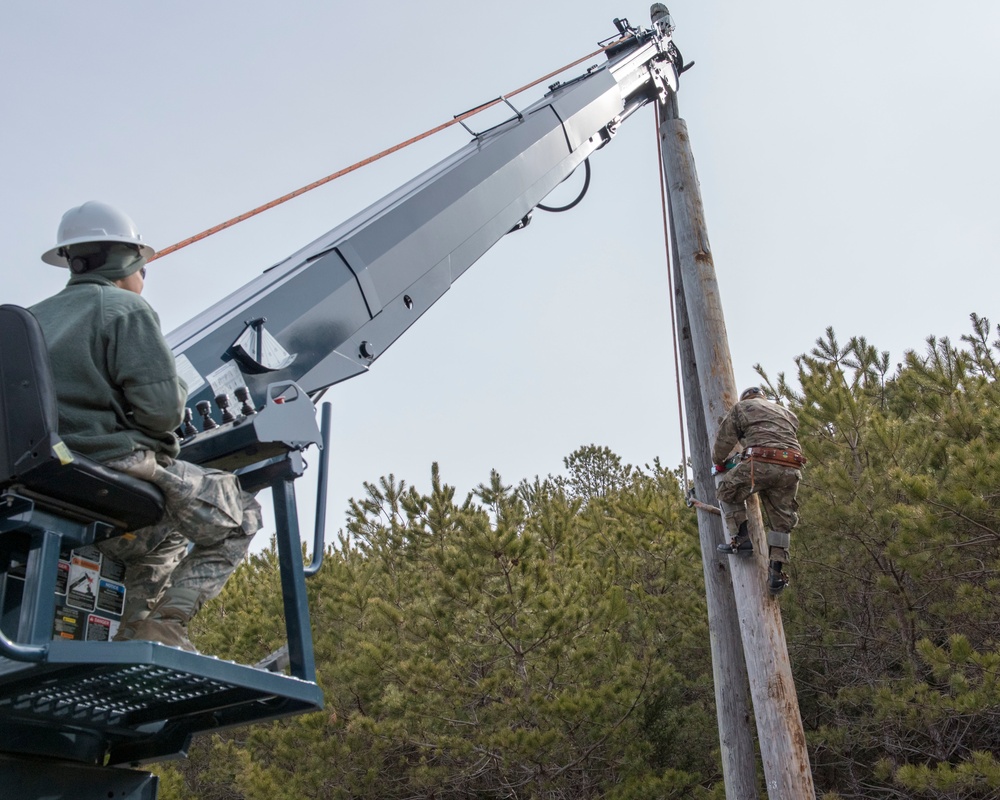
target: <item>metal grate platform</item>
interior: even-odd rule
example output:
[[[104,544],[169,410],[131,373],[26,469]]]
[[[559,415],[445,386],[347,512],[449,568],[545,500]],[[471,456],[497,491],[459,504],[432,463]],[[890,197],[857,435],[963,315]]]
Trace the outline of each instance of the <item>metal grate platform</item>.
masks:
[[[193,735],[238,725],[269,720],[322,708],[322,692],[315,683],[149,642],[97,643],[55,641],[44,664],[28,664],[0,658],[0,726],[5,732],[5,750],[48,754],[78,761],[109,758],[109,764],[135,764],[184,753]]]

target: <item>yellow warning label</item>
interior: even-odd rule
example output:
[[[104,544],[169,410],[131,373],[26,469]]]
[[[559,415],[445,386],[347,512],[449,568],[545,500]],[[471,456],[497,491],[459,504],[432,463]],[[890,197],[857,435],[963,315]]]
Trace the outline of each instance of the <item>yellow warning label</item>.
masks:
[[[60,462],[64,466],[73,462],[74,458],[72,454],[64,442],[60,441],[53,445],[53,451]]]

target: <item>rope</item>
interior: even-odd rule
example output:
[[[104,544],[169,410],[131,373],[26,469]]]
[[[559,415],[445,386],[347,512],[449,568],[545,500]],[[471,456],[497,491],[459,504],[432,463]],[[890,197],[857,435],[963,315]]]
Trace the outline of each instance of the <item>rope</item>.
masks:
[[[712,506],[692,498],[688,498],[687,503],[688,506],[721,516],[721,511],[718,507]]]
[[[661,125],[659,107],[657,102],[654,119],[656,127],[657,148],[660,166],[660,189],[667,268],[670,303],[670,310],[676,385],[679,428],[682,452],[682,466],[684,482],[684,495],[688,495],[689,487],[684,423],[682,404],[682,393],[678,349],[678,339],[675,313],[671,250],[668,217],[668,208],[663,165],[662,145],[659,133]],[[698,507],[703,506],[695,501]]]
[[[161,250],[148,259],[147,263],[197,242],[343,176],[456,124],[474,115],[502,102],[507,98],[517,95],[619,44],[626,37],[622,37],[610,43],[602,46],[597,50],[541,77],[511,92],[452,118],[448,121],[369,157],[271,201]]]

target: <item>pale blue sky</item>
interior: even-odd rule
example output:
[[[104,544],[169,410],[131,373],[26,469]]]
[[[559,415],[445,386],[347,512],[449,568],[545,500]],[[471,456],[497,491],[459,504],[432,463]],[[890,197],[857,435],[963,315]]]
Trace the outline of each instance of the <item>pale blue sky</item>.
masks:
[[[6,4],[0,12],[0,170],[3,301],[29,304],[61,288],[67,273],[41,263],[64,210],[92,198],[115,204],[130,214],[154,248],[167,246],[442,122],[594,50],[597,40],[613,35],[615,15],[648,26],[648,3],[430,2],[362,4],[284,2],[81,3]],[[860,333],[897,359],[929,334],[961,336],[973,311],[998,319],[997,59],[1000,7],[985,0],[941,4],[879,0],[838,2],[690,0],[671,4],[680,50],[698,65],[681,79],[680,108],[692,135],[739,385],[753,381],[752,365],[759,361],[771,372],[794,371],[794,360],[831,324],[843,339]],[[562,215],[537,214],[531,227],[502,241],[374,365],[373,371],[329,391],[335,410],[330,529],[338,530],[347,497],[388,471],[426,489],[432,460],[463,493],[498,469],[508,482],[561,470],[561,459],[583,443],[606,444],[630,463],[680,459],[652,109],[630,118],[612,143],[594,157],[591,192],[578,209]],[[146,294],[169,330],[462,145],[468,137],[458,128],[151,265]]]

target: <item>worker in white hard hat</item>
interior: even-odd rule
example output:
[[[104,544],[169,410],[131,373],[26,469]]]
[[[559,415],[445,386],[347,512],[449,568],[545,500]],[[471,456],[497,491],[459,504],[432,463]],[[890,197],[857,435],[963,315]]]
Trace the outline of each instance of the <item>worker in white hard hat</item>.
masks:
[[[59,226],[56,245],[41,255],[44,262],[71,270],[68,285],[59,293],[30,307],[42,328],[52,367],[59,410],[59,433],[69,448],[118,470],[156,484],[164,494],[166,511],[161,523],[98,544],[104,554],[125,564],[126,605],[115,640],[147,639],[194,651],[187,634],[187,623],[207,599],[216,596],[248,550],[252,535],[261,527],[260,508],[253,496],[242,491],[235,476],[176,459],[180,449],[175,431],[182,422],[188,388],[177,373],[173,355],[162,334],[158,315],[141,295],[145,284],[146,262],[154,253],[128,216],[108,204],[92,201],[66,211]]]
[[[71,258],[83,259],[113,243],[131,245],[130,252],[135,253],[145,261],[152,257],[155,251],[143,241],[133,221],[126,214],[111,206],[94,200],[68,210],[63,216],[57,234],[57,244],[42,255],[42,260],[51,265],[68,267],[75,273],[88,271],[83,261],[79,260],[73,265]]]
[[[745,501],[752,493],[759,495],[770,528],[767,532],[768,558],[768,589],[773,596],[781,593],[789,583],[782,566],[789,560],[790,535],[798,520],[796,495],[802,467],[806,462],[797,438],[798,420],[793,412],[767,399],[762,389],[755,386],[745,390],[720,425],[713,448],[716,474],[722,473],[717,484],[717,494],[731,539],[717,548],[720,552],[736,556],[747,556],[753,553],[753,545],[748,528]],[[730,457],[737,445],[741,447],[738,458]]]

